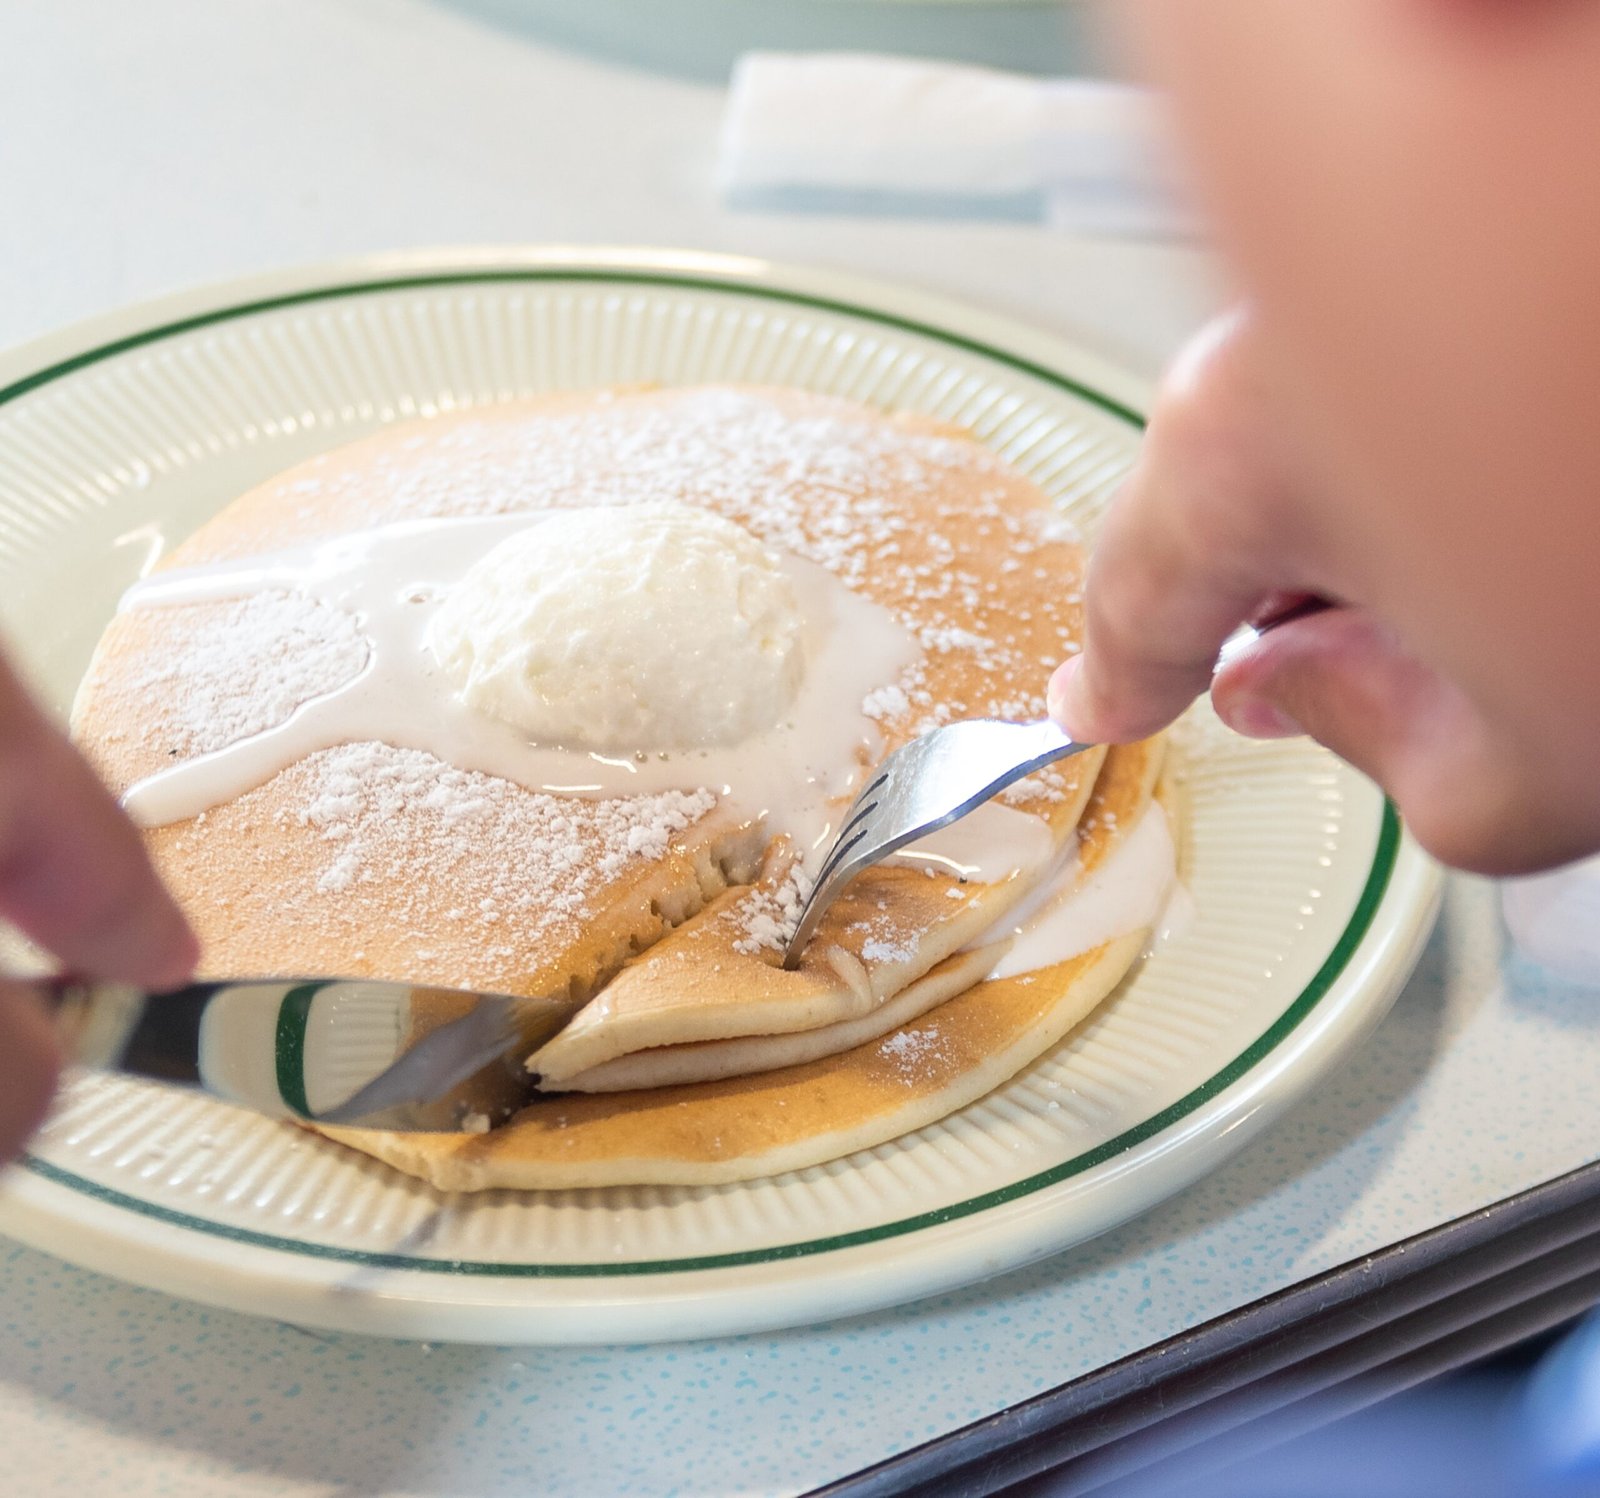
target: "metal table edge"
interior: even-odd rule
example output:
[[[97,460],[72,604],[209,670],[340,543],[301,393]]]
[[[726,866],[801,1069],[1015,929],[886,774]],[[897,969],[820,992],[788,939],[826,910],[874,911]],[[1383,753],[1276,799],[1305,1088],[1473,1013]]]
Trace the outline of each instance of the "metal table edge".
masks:
[[[1435,1376],[1550,1325],[1551,1275],[1532,1271],[1538,1260],[1571,1258],[1562,1251],[1600,1233],[1600,1160],[1255,1300],[938,1438],[814,1489],[804,1498],[893,1498],[925,1492],[948,1498],[981,1498],[1035,1478],[1093,1466],[1089,1458],[1160,1424],[1172,1424],[1270,1377],[1280,1386],[1279,1409],[1305,1397],[1287,1374],[1388,1328],[1384,1356],[1368,1369],[1362,1403],[1384,1396],[1382,1369],[1394,1369],[1393,1392],[1417,1381],[1404,1373],[1429,1346],[1457,1345],[1459,1356],[1433,1360],[1424,1376]],[[1498,1307],[1485,1318],[1485,1336],[1469,1336],[1440,1309],[1502,1276],[1523,1273],[1526,1294],[1502,1282]],[[1582,1290],[1560,1302],[1573,1315],[1600,1296],[1600,1283],[1574,1275]],[[1208,1438],[1204,1413],[1189,1420],[1195,1442]],[[1259,1403],[1252,1419],[1273,1413]]]

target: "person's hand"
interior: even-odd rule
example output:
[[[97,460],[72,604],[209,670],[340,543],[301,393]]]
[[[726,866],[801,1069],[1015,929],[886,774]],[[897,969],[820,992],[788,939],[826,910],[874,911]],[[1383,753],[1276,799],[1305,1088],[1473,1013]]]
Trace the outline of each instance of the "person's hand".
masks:
[[[198,957],[196,941],[151,866],[137,832],[87,764],[28,697],[4,659],[0,657],[0,915],[76,973],[159,988],[175,986],[188,978]],[[0,1161],[14,1156],[40,1121],[54,1089],[60,1061],[51,1021],[27,985],[0,980]]]
[[[1074,733],[1114,739],[1156,728],[1204,686],[1222,635],[1288,594],[1327,596],[1345,608],[1283,627],[1214,684],[1221,713],[1245,732],[1282,732],[1297,724],[1373,773],[1396,798],[1423,843],[1449,862],[1499,872],[1532,869],[1600,848],[1600,791],[1594,775],[1600,720],[1600,652],[1594,647],[1600,583],[1600,276],[1600,6],[1372,0],[1132,0],[1119,8],[1146,72],[1165,89],[1196,191],[1229,272],[1247,292],[1252,318],[1215,331],[1176,370],[1152,422],[1145,456],[1115,512],[1089,578],[1087,651],[1079,681],[1059,684],[1057,707]]]
[[[1454,675],[1450,656],[1410,642],[1482,634],[1481,612],[1472,593],[1438,599],[1406,584],[1407,567],[1426,574],[1447,549],[1472,553],[1492,569],[1498,545],[1495,536],[1415,524],[1392,529],[1389,545],[1407,548],[1400,558],[1380,553],[1357,505],[1340,505],[1336,479],[1310,459],[1312,445],[1293,437],[1292,414],[1277,395],[1249,317],[1236,313],[1209,328],[1174,366],[1156,407],[1140,460],[1111,512],[1088,571],[1086,647],[1052,681],[1051,710],[1076,738],[1124,742],[1158,731],[1208,687],[1221,718],[1243,734],[1266,738],[1306,732],[1372,776],[1393,796],[1420,842],[1448,863],[1494,871],[1525,870],[1576,856],[1600,844],[1600,812],[1592,782],[1594,731],[1552,735],[1521,719],[1510,685],[1547,676],[1547,664],[1521,657],[1513,628],[1499,641],[1494,620],[1472,680]],[[1343,601],[1337,608],[1275,628],[1213,677],[1219,645],[1238,625],[1270,616],[1288,599],[1311,594]],[[1544,681],[1553,702],[1572,701],[1559,679]],[[1505,522],[1525,527],[1539,522],[1518,506]]]

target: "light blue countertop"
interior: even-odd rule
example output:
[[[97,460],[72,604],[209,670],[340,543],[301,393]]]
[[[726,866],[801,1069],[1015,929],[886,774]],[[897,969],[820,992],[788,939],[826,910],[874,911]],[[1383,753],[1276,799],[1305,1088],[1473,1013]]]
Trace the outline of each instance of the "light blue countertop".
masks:
[[[799,1493],[1001,1409],[1258,1297],[1490,1203],[1596,1158],[1600,1108],[1591,1083],[1600,1062],[1600,993],[1549,981],[1520,960],[1505,958],[1493,889],[1457,879],[1420,970],[1376,1035],[1320,1091],[1237,1159],[1178,1199],[1098,1241],[999,1280],[918,1305],[818,1328],[715,1342],[589,1350],[446,1347],[325,1334],[203,1309],[89,1274],[19,1247],[0,1256],[0,1442],[31,1474],[26,1492],[188,1495],[462,1495],[766,1495]]]

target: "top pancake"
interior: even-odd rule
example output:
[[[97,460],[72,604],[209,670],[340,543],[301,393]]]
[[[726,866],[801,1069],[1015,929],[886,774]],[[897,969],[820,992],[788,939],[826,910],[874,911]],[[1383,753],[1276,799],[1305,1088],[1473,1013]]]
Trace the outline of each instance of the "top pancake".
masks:
[[[715,388],[544,398],[397,428],[315,459],[236,500],[172,554],[169,566],[251,556],[394,520],[671,500],[715,509],[767,542],[825,566],[852,589],[889,609],[922,643],[920,659],[870,700],[888,748],[932,723],[965,716],[1038,717],[1048,670],[1078,639],[1081,552],[1036,489],[973,441],[921,418],[888,417],[845,402],[787,391]],[[768,838],[694,786],[663,796],[604,801],[552,796],[453,768],[417,751],[357,743],[318,752],[206,816],[148,833],[153,855],[201,934],[207,973],[336,972],[523,993],[587,992],[729,887],[755,877]],[[114,789],[275,722],[360,669],[365,647],[349,618],[297,595],[268,593],[232,602],[134,610],[112,620],[74,712],[77,733]],[[1018,788],[1010,804],[1068,833],[1099,764],[1087,755]],[[950,922],[979,891],[968,889],[919,924]],[[833,945],[849,948],[843,912]]]

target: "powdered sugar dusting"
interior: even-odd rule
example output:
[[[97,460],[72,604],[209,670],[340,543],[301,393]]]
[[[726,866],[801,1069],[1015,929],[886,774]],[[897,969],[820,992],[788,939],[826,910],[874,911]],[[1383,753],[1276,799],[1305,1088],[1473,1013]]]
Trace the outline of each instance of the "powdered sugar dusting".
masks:
[[[904,941],[893,941],[880,938],[870,938],[862,945],[861,954],[864,961],[875,963],[882,962],[904,962],[910,960],[913,955],[912,948]]]
[[[710,387],[658,400],[623,399],[533,414],[492,412],[423,429],[352,466],[333,454],[282,485],[280,495],[314,529],[328,512],[357,515],[356,523],[444,514],[467,515],[567,507],[615,506],[673,499],[707,506],[745,524],[763,540],[843,573],[864,571],[867,536],[885,550],[906,527],[906,515],[886,496],[929,491],[951,472],[1004,474],[1002,460],[961,437],[924,426],[894,423],[842,401],[793,395],[781,405],[763,391]]]
[[[523,790],[493,776],[459,770],[421,752],[365,742],[322,752],[305,762],[307,797],[297,815],[300,824],[315,829],[326,852],[314,880],[318,893],[337,896],[381,879],[401,904],[408,898],[404,880],[394,883],[395,865],[405,865],[407,846],[427,846],[430,880],[469,876],[462,906],[450,913],[454,920],[489,927],[510,919],[521,928],[576,928],[606,885],[634,863],[660,860],[677,835],[712,810],[717,799],[706,789],[583,803],[580,816],[570,798]]]
[[[926,627],[921,633],[921,641],[926,648],[945,653],[955,650],[967,650],[979,653],[995,649],[993,641],[972,631],[951,625]]]
[[[943,1053],[937,1033],[927,1028],[898,1030],[879,1042],[878,1051],[881,1056],[893,1063],[902,1076],[910,1080],[919,1080],[925,1077],[928,1063],[942,1059]]]
[[[306,701],[340,687],[363,669],[369,648],[352,616],[302,595],[269,590],[219,604],[174,606],[164,622],[181,640],[181,649],[143,655],[143,669],[118,681],[115,690],[138,698],[149,735],[169,757],[186,757],[215,750],[278,725]]]
[[[1067,799],[1067,779],[1059,770],[1046,768],[1012,784],[999,793],[999,799],[1005,804],[1021,808],[1060,804]]]
[[[875,720],[898,717],[909,713],[911,704],[906,692],[898,685],[891,683],[874,690],[862,702],[862,711],[866,716]]]
[[[741,934],[733,941],[734,950],[744,955],[753,956],[764,950],[782,952],[798,924],[811,881],[797,862],[777,883],[754,887],[734,908]]]

